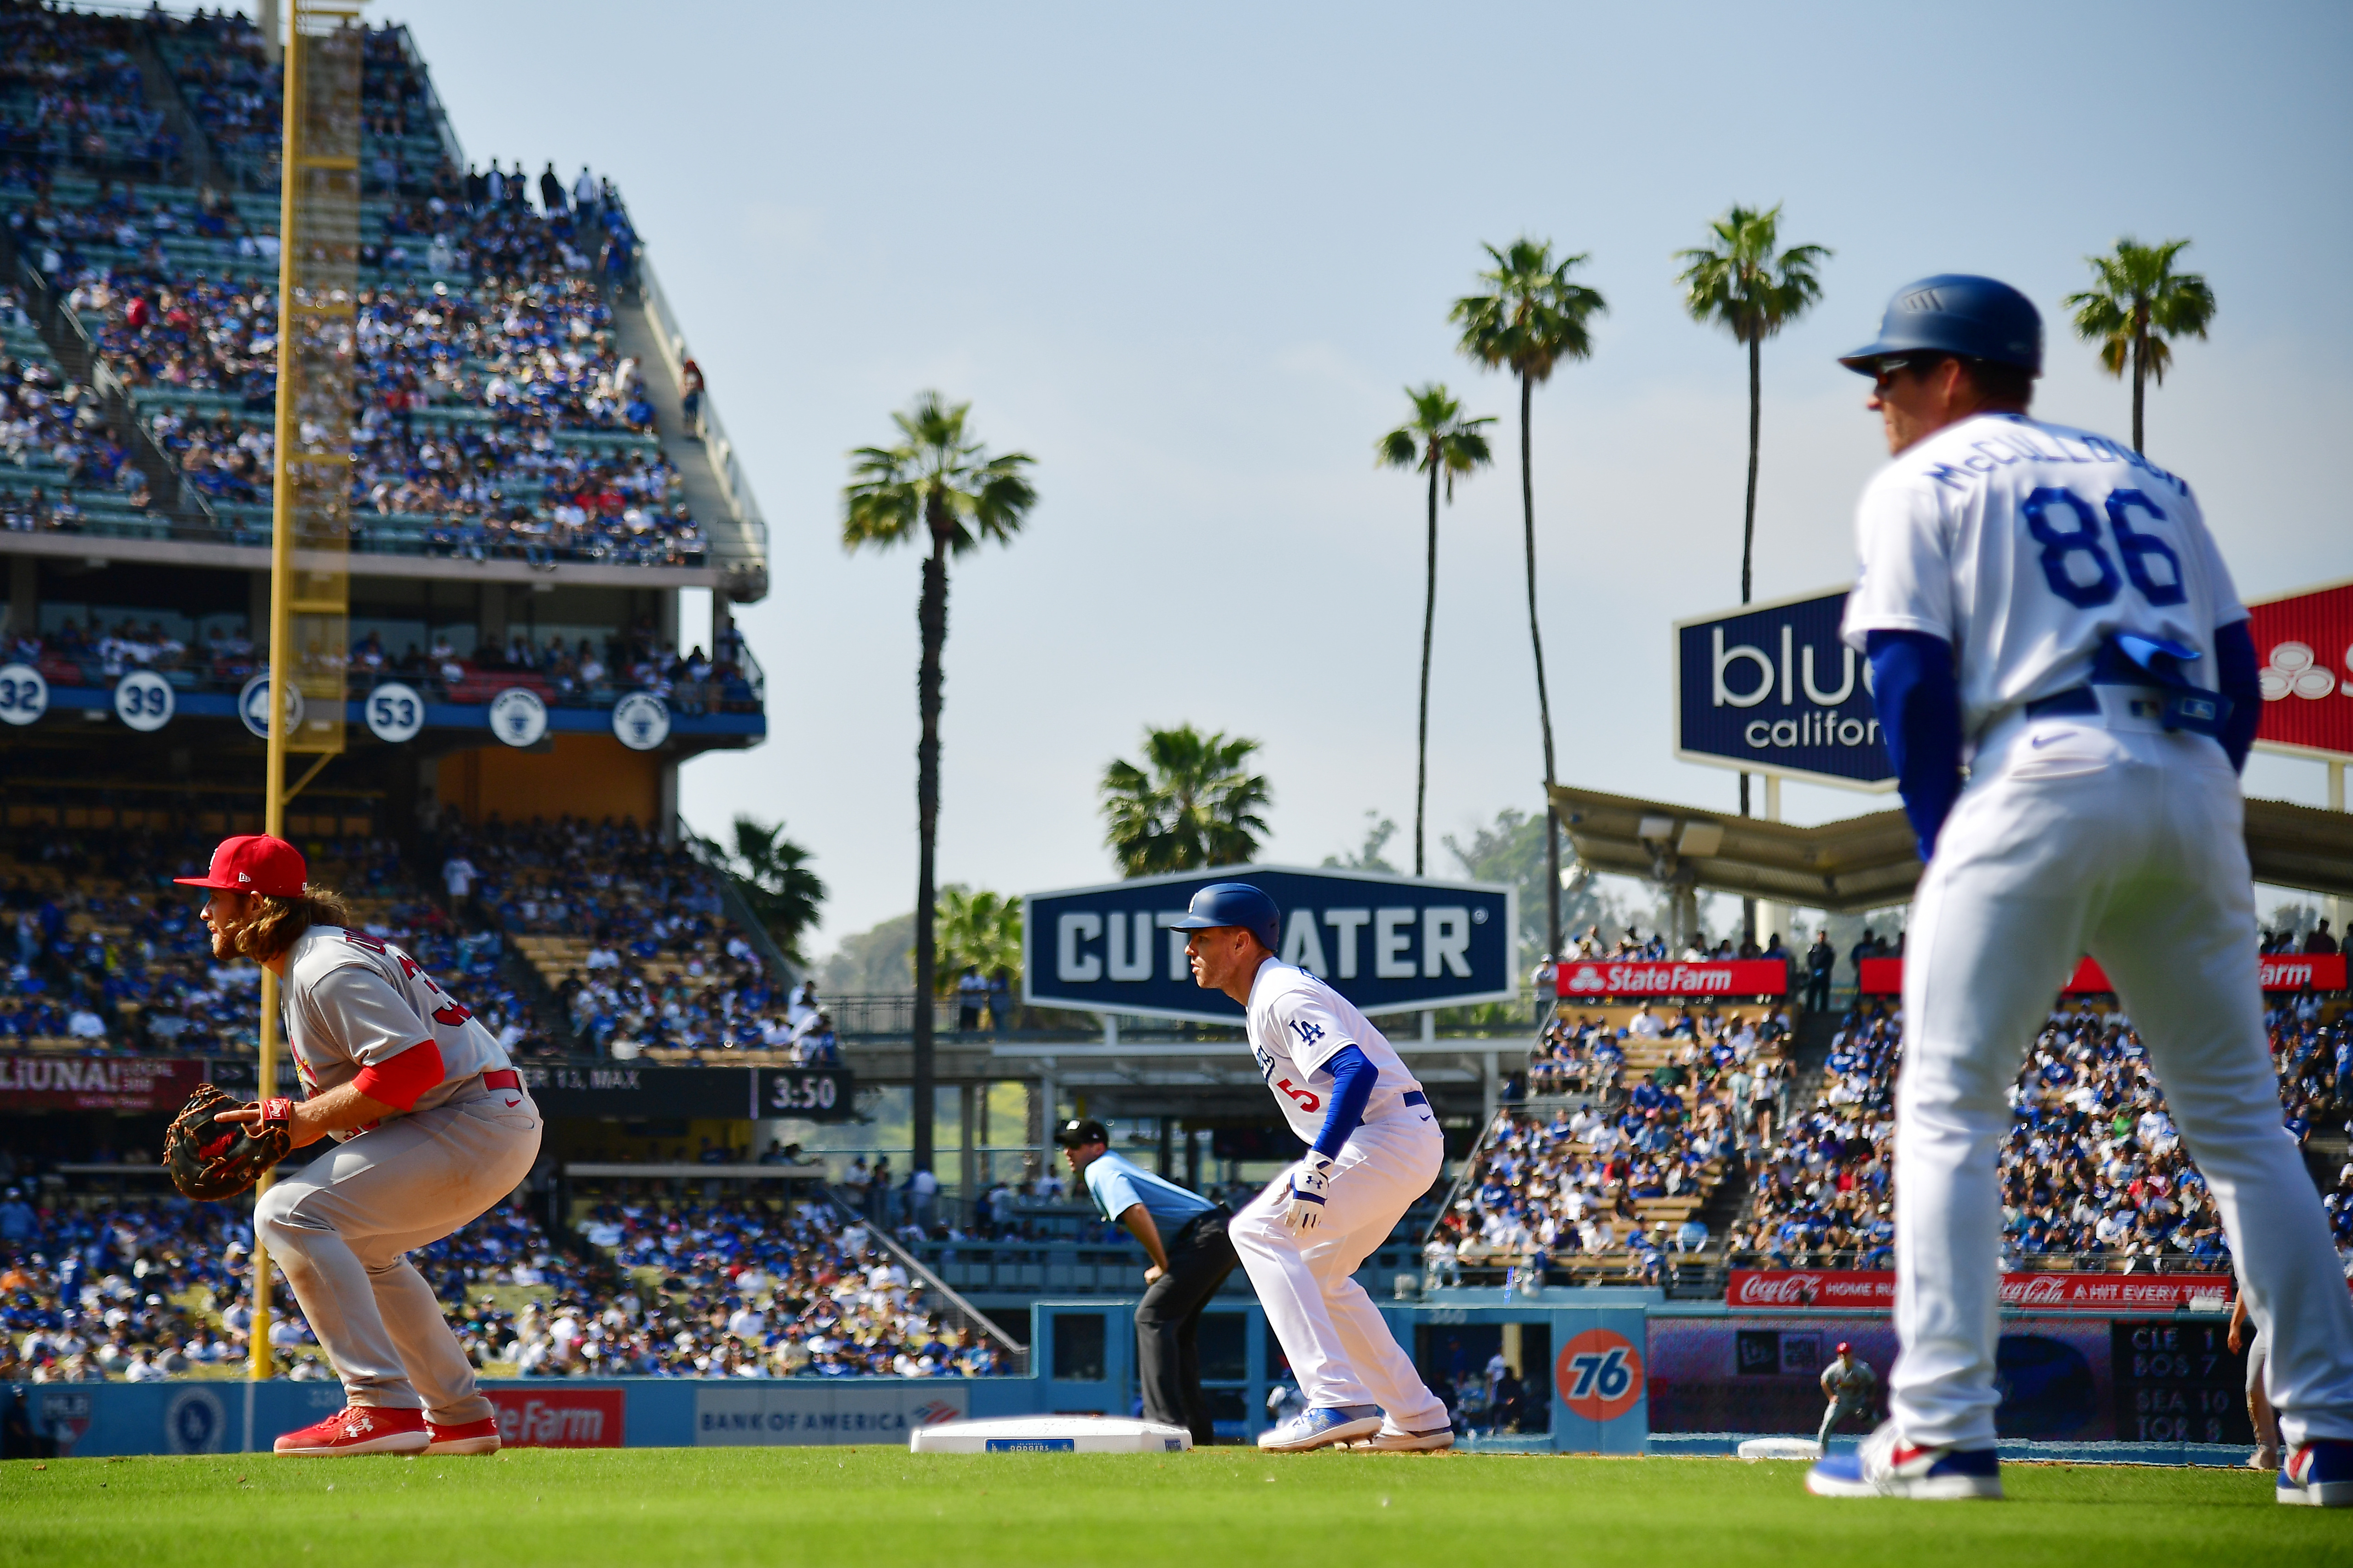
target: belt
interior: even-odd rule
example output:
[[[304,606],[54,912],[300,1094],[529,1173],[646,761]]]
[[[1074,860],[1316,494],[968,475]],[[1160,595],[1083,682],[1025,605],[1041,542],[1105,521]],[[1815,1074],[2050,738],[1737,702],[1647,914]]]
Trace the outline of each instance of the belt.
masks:
[[[1417,1105],[1427,1106],[1429,1102],[1426,1094],[1419,1089],[1405,1092],[1402,1098],[1402,1103],[1409,1105]]]
[[[2102,710],[2091,685],[2085,684],[2046,697],[2030,700],[2024,704],[2024,712],[2030,718],[2058,716],[2087,716],[2099,714]]]
[[[482,1084],[486,1089],[521,1090],[523,1087],[518,1072],[510,1068],[486,1071],[480,1075]]]

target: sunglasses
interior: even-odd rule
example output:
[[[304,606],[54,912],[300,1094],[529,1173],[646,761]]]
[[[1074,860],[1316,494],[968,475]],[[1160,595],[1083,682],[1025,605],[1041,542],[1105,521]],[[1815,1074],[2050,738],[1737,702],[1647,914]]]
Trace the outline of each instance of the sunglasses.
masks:
[[[1888,388],[1892,375],[1895,373],[1915,366],[1918,362],[1913,359],[1898,356],[1878,359],[1873,367],[1874,392],[1883,392]]]

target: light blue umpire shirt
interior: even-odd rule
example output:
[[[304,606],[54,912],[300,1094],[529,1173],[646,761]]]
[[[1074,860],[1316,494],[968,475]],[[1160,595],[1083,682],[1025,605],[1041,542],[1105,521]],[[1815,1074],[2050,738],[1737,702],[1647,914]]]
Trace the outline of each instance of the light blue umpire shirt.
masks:
[[[1105,1219],[1115,1223],[1129,1208],[1141,1202],[1165,1240],[1188,1222],[1216,1206],[1209,1200],[1135,1164],[1117,1153],[1107,1151],[1089,1163],[1082,1173],[1087,1189]]]

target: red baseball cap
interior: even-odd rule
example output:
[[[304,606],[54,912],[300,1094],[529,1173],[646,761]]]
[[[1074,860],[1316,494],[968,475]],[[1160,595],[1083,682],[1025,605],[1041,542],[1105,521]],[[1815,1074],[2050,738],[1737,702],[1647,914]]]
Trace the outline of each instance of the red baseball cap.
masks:
[[[173,879],[177,884],[284,898],[301,897],[306,885],[307,867],[301,851],[284,840],[264,835],[240,835],[225,839],[215,850],[206,877]]]

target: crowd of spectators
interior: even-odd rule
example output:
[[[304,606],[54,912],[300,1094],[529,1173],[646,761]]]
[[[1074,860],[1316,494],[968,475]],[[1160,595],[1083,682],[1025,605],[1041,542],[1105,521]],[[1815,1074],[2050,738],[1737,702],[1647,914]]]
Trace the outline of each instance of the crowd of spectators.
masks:
[[[490,1376],[976,1376],[1014,1371],[1004,1349],[956,1324],[873,1239],[864,1222],[817,1203],[775,1204],[757,1199],[660,1202],[626,1197],[596,1205],[572,1241],[557,1242],[519,1197],[409,1256],[435,1289],[470,1355]],[[41,1196],[13,1184],[0,1198],[0,1382],[154,1381],[183,1375],[235,1375],[248,1363],[253,1322],[249,1221],[243,1207],[161,1197]],[[299,1380],[331,1377],[313,1336],[282,1282],[274,1287],[270,1336],[283,1374]]]
[[[1461,1194],[1431,1239],[1431,1275],[1445,1279],[1465,1266],[1505,1268],[1540,1279],[1549,1268],[1599,1268],[1634,1279],[1657,1279],[1669,1254],[1704,1247],[1707,1233],[1694,1211],[1750,1145],[1770,1128],[1787,1080],[1787,1015],[1768,1011],[1655,1010],[1645,1003],[1614,1026],[1605,1018],[1556,1012],[1532,1054],[1527,1088],[1537,1101],[1555,1100],[1548,1116],[1540,1103],[1504,1110],[1457,1188]]]
[[[633,279],[638,240],[616,192],[584,168],[568,186],[550,164],[533,182],[521,168],[459,171],[442,153],[427,85],[398,27],[369,30],[363,94],[370,176],[362,223],[352,434],[354,542],[369,547],[464,557],[698,566],[709,552],[709,524],[691,513],[677,470],[651,440],[657,417],[639,363],[617,347],[608,289]],[[52,186],[43,167],[18,161],[0,172],[9,224],[21,252],[63,293],[185,486],[220,508],[262,508],[270,502],[277,333],[275,214],[256,195],[100,179],[95,188]],[[275,181],[278,73],[246,17],[199,12],[193,18],[144,17],[222,161],[259,191]],[[144,484],[118,432],[90,433],[72,484]],[[47,493],[0,506],[13,526],[76,527],[77,510]]]
[[[25,168],[49,168],[63,163],[160,178],[170,171],[183,149],[166,114],[147,100],[143,77],[132,55],[134,22],[128,18],[53,8],[26,0],[0,5],[0,155]]]
[[[216,961],[199,915],[200,897],[170,884],[169,877],[199,873],[212,846],[208,835],[137,830],[76,833],[46,827],[12,831],[0,840],[0,1045],[31,1044],[89,1054],[131,1051],[180,1057],[246,1054],[255,1048],[259,970],[246,961]],[[494,931],[463,930],[407,876],[398,843],[386,837],[306,840],[313,879],[347,894],[364,930],[404,945],[427,970],[460,984],[469,1005],[513,1056],[544,1055],[558,1048],[526,996],[502,970],[503,939]]]
[[[2005,1264],[2010,1267],[2121,1267],[2130,1270],[2226,1270],[2230,1249],[2211,1196],[2171,1120],[2140,1036],[2126,1016],[2080,1003],[2056,1010],[2038,1036],[2010,1093],[2013,1121],[2001,1151]],[[1893,1097],[1902,1057],[1902,1011],[1881,1004],[1850,1013],[1834,1039],[1813,1106],[1788,1122],[1752,1167],[1754,1199],[1727,1247],[1778,1266],[1889,1267],[1891,1255]],[[2353,1030],[2343,1018],[2325,1025],[2317,998],[2308,995],[2271,1008],[2268,1020],[2288,1132],[2306,1145],[2316,1127],[2353,1113]],[[2340,1246],[2353,1246],[2353,1185],[2344,1185],[2330,1207]]]
[[[452,829],[442,870],[450,899],[479,909],[516,939],[568,938],[562,947],[535,943],[577,1034],[607,1053],[630,1058],[653,1049],[695,1060],[720,1050],[792,1047],[813,1049],[814,987],[797,1001],[725,913],[719,875],[683,847],[667,847],[654,829],[628,821],[590,822],[570,816],[509,825],[493,816],[477,827]]]
[[[116,495],[125,504],[144,510],[151,501],[145,476],[132,461],[120,432],[110,426],[93,392],[67,380],[34,330],[20,289],[0,285],[0,525],[12,531],[69,531],[79,523],[81,509],[74,500],[75,490]]]
[[[248,185],[265,189],[276,183],[282,124],[282,74],[251,18],[222,9],[208,15],[201,8],[185,19],[152,11],[144,20],[182,97],[224,164]],[[362,44],[362,125],[361,170],[364,190],[402,192],[433,181],[444,164],[423,71],[410,59],[401,27],[366,28]]]

